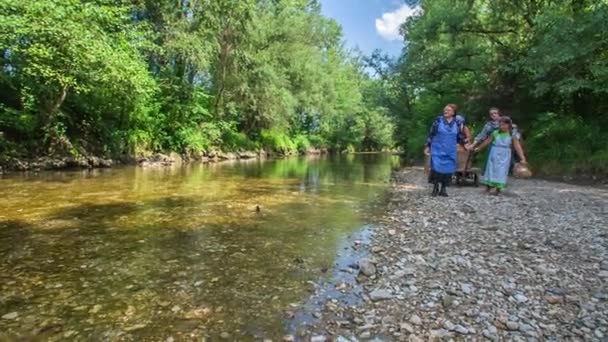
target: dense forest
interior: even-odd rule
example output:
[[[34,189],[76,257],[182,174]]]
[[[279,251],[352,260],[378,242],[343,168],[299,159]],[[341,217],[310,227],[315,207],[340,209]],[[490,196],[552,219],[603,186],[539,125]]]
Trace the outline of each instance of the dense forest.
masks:
[[[537,170],[553,173],[583,172],[590,173],[606,173],[608,169],[608,0],[471,0],[467,1],[437,0],[426,0],[410,4],[420,6],[421,15],[409,19],[402,29],[406,46],[399,62],[392,65],[384,63],[385,79],[399,95],[392,107],[405,109],[398,126],[403,134],[399,135],[400,143],[416,155],[420,155],[428,125],[446,103],[453,102],[459,104],[468,121],[477,131],[488,117],[488,107],[495,106],[501,108],[505,114],[510,115],[523,131],[524,146],[529,156],[528,160]]]
[[[312,147],[324,147],[339,150],[376,150],[393,146],[393,123],[382,103],[375,103],[366,93],[373,92],[376,82],[363,71],[364,63],[360,57],[345,50],[340,25],[322,16],[318,2],[306,0],[162,0],[61,0],[17,1],[1,0],[0,5],[0,40],[2,48],[0,127],[3,134],[0,146],[5,154],[88,154],[107,155],[142,154],[152,151],[176,151],[182,153],[200,153],[211,149],[238,150],[267,149],[282,153],[304,151]]]
[[[456,102],[474,130],[484,124],[489,106],[500,106],[523,129],[524,145],[534,166],[555,172],[607,172],[608,163],[608,1],[583,0],[427,0],[406,2],[420,11],[403,25],[403,55],[392,58],[379,51],[367,57],[345,48],[340,24],[323,16],[317,0],[54,0],[20,1],[0,0],[0,154],[3,158],[60,155],[136,156],[159,151],[198,154],[217,149],[232,151],[261,149],[287,154],[318,148],[365,151],[400,148],[413,157],[420,156],[429,124],[447,102]]]

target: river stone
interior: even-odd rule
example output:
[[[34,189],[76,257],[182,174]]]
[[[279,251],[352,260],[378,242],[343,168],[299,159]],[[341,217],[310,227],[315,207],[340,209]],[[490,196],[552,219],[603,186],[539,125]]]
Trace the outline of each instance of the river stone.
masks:
[[[409,321],[411,323],[418,326],[422,325],[422,319],[417,315],[412,315]]]
[[[138,324],[124,328],[124,331],[127,332],[131,332],[145,328],[147,326],[144,324]]]
[[[444,308],[448,308],[452,306],[453,305],[455,301],[455,297],[450,295],[445,295],[442,299],[442,304]]]
[[[12,312],[10,313],[4,314],[2,317],[2,319],[7,320],[13,320],[17,318],[18,316],[18,312]]]
[[[443,328],[445,328],[445,329],[450,331],[454,330],[455,326],[455,325],[448,320],[445,320],[443,324]]]
[[[473,285],[464,283],[466,284],[461,284],[461,290],[464,294],[469,295],[473,293],[474,292],[474,288]]]
[[[499,339],[498,335],[495,333],[490,332],[488,329],[482,331],[482,335],[489,340],[494,341],[498,341]]]
[[[451,337],[452,335],[450,332],[444,329],[440,329],[436,330],[432,330],[430,333],[429,339],[430,341],[443,340]]]
[[[528,299],[525,295],[521,294],[516,294],[514,297],[514,298],[518,303],[522,304],[527,302],[528,300]]]
[[[405,322],[400,324],[400,329],[402,332],[406,332],[411,334],[412,333],[415,331],[413,326],[410,324]]]
[[[368,277],[372,276],[376,274],[376,268],[375,266],[370,260],[366,259],[360,259],[358,263],[359,268],[361,273]]]
[[[371,300],[376,302],[379,301],[386,300],[394,298],[393,297],[392,293],[388,290],[382,289],[376,289],[369,294]]]
[[[545,299],[548,303],[553,305],[563,303],[563,297],[560,296],[548,295],[544,297],[546,298]]]
[[[512,321],[508,321],[506,324],[507,329],[513,331],[519,330],[519,323]]]
[[[469,333],[469,330],[463,326],[461,325],[455,325],[452,330],[462,335],[465,335]]]
[[[94,305],[89,311],[89,313],[94,314],[98,313],[102,308],[102,305],[98,304]]]

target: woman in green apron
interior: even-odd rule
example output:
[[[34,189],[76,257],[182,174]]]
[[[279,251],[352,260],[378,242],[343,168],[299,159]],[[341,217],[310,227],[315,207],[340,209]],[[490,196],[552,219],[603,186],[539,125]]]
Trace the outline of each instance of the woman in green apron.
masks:
[[[512,122],[510,118],[506,117],[501,117],[499,125],[499,129],[494,131],[475,151],[478,151],[491,144],[488,159],[482,181],[486,186],[486,190],[489,194],[494,188],[497,196],[507,185],[508,177],[511,161],[513,147],[520,158],[521,163],[525,164],[526,161],[524,153],[518,138],[512,132]]]

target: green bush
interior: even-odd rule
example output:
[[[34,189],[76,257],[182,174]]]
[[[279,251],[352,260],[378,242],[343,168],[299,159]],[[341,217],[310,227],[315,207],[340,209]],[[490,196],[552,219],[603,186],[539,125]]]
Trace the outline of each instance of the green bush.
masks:
[[[212,145],[212,143],[209,136],[205,134],[205,132],[199,128],[186,127],[179,130],[176,138],[180,140],[180,148],[179,150],[183,152],[187,151],[192,152],[204,152],[209,150]]]
[[[312,147],[311,143],[307,137],[308,136],[302,135],[298,135],[294,137],[293,141],[295,145],[298,152],[301,153],[305,153]]]
[[[288,135],[276,129],[270,130],[262,130],[261,135],[261,144],[265,149],[284,154],[289,154],[295,152],[297,148],[296,144],[292,141]]]
[[[327,146],[327,142],[323,137],[319,135],[314,134],[308,136],[308,140],[313,148],[326,148]]]
[[[255,142],[248,138],[246,134],[240,132],[236,132],[232,130],[226,130],[222,135],[222,147],[227,150],[232,151],[237,151],[241,150],[254,151],[259,149],[259,146]]]
[[[530,138],[523,143],[528,155],[529,162],[541,172],[558,173],[579,171],[584,172],[600,172],[608,167],[608,133],[600,131],[601,123],[595,124],[588,122],[577,116],[559,116],[553,113],[539,114],[539,119],[535,121],[530,130]]]

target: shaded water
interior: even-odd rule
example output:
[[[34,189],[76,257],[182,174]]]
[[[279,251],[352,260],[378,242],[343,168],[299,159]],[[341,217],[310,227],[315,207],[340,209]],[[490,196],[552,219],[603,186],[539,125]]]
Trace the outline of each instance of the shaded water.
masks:
[[[392,169],[399,160],[382,154],[344,157],[187,166],[179,168],[145,169],[132,167],[81,172],[44,173],[39,175],[14,175],[0,179],[0,314],[0,333],[21,337],[36,335],[45,339],[109,339],[128,340],[205,337],[215,340],[222,332],[229,333],[231,339],[248,340],[262,337],[277,338],[284,334],[286,317],[308,299],[311,282],[327,276],[325,272],[334,264],[338,247],[349,235],[358,231],[369,221],[374,203],[381,202]]]

